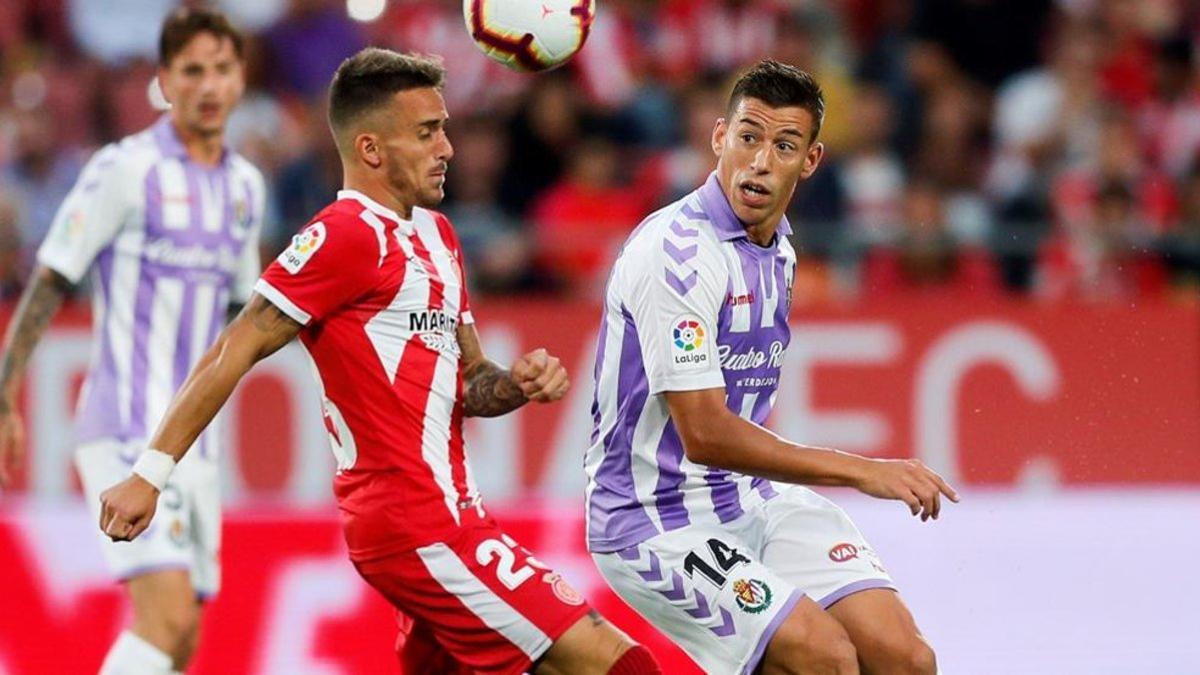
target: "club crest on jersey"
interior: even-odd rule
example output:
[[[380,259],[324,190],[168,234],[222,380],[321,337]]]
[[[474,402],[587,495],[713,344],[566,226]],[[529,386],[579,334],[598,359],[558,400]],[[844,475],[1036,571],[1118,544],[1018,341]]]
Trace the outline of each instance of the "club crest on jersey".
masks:
[[[770,587],[763,581],[751,578],[752,579],[740,579],[734,582],[732,589],[735,594],[736,602],[740,609],[751,614],[758,614],[770,607],[773,597]]]
[[[542,580],[551,586],[551,589],[557,598],[566,604],[576,606],[584,604],[584,597],[568,583],[559,573],[553,572],[549,572],[544,575]]]
[[[709,339],[708,332],[704,324],[697,316],[685,315],[674,320],[669,337],[671,344],[671,359],[675,370],[701,370],[709,365],[710,351],[707,346]]]
[[[177,517],[172,520],[168,530],[169,538],[172,544],[179,548],[185,547],[187,543],[187,534],[186,527],[181,519]]]
[[[281,266],[291,274],[299,272],[312,256],[325,242],[327,237],[324,224],[320,222],[315,222],[293,237],[290,246],[281,253],[277,259]]]

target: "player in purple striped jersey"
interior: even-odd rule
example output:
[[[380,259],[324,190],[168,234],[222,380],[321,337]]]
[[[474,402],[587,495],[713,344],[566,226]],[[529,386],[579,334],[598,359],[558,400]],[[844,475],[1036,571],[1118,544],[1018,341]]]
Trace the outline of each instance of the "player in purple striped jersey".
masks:
[[[90,269],[95,323],[93,354],[78,408],[76,464],[91,508],[99,509],[99,492],[123,479],[184,378],[221,329],[231,308],[247,301],[260,271],[257,243],[265,206],[264,181],[256,168],[223,145],[225,122],[244,90],[241,34],[221,14],[207,10],[180,10],[165,19],[160,40],[159,83],[172,109],[151,128],[103,148],[92,158],[62,206],[37,254],[38,265],[7,332],[0,368],[0,485],[10,482],[22,450],[22,425],[14,406],[20,378],[38,340],[66,294]],[[183,670],[194,650],[203,601],[218,590],[220,517],[216,458],[218,431],[203,435],[161,494],[158,508],[169,514],[135,543],[115,543],[101,536],[105,557],[133,600],[133,622],[117,639],[101,667],[101,674],[165,674]]]
[[[917,461],[877,460],[789,442],[762,428],[774,401],[790,331],[787,323],[796,260],[785,211],[797,184],[815,172],[825,149],[816,139],[824,113],[823,95],[811,76],[790,66],[765,60],[736,83],[724,118],[716,122],[711,144],[718,158],[717,170],[700,189],[648,217],[627,241],[610,276],[598,344],[592,444],[586,455],[588,544],[599,569],[617,593],[689,653],[709,673],[934,673],[935,659],[875,553],[842,510],[803,485],[850,486],[873,496],[904,501],[922,520],[939,517],[942,494],[957,502],[957,495],[938,475]]]

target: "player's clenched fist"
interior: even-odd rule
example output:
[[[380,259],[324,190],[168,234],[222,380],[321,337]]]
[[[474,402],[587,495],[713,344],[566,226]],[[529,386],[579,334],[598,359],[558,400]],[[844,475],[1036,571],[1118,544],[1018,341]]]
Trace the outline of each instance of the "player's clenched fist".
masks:
[[[922,521],[932,518],[937,519],[941,508],[940,498],[943,494],[952,501],[959,502],[958,494],[935,472],[916,459],[902,460],[885,460],[871,459],[865,466],[865,470],[854,486],[861,491],[875,497],[905,501],[914,516],[920,514]]]
[[[101,506],[100,527],[105,534],[115,541],[130,541],[143,532],[149,525],[155,513],[159,491],[150,483],[138,475],[133,475],[105,491],[100,496]]]
[[[523,356],[515,362],[510,370],[513,379],[527,399],[538,402],[550,402],[559,400],[567,393],[570,385],[566,369],[562,366],[559,359],[548,354],[545,349],[540,348]]]

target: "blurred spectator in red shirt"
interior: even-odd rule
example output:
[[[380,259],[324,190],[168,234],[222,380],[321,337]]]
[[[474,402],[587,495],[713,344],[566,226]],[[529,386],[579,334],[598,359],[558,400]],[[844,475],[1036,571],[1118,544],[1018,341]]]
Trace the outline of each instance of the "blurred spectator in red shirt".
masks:
[[[1048,242],[1043,252],[1040,270],[1040,295],[1053,299],[1068,298],[1082,300],[1129,300],[1140,293],[1161,289],[1163,276],[1160,269],[1146,252],[1135,196],[1126,183],[1118,180],[1111,180],[1100,185],[1085,217],[1073,223]]]
[[[587,292],[598,291],[616,250],[650,209],[649,196],[636,185],[623,185],[619,182],[621,158],[615,145],[601,137],[590,137],[583,140],[571,155],[567,173],[561,181],[546,191],[529,212],[536,231],[537,263],[541,269],[570,288]]]
[[[582,103],[566,74],[556,71],[538,77],[507,130],[512,149],[501,180],[500,204],[512,215],[525,215],[532,201],[545,190],[559,180],[565,167],[568,153],[572,152],[582,132],[583,120]]]
[[[695,74],[717,70],[728,71],[743,67],[771,53],[778,37],[778,20],[787,10],[787,4],[773,0],[666,0],[658,17],[666,36],[659,54],[664,71],[675,80],[684,80]]]
[[[1079,166],[1062,174],[1053,187],[1053,203],[1058,227],[1070,230],[1090,227],[1101,188],[1116,183],[1125,187],[1129,194],[1139,237],[1144,238],[1162,232],[1175,217],[1176,199],[1169,177],[1148,164],[1144,159],[1136,131],[1128,115],[1117,109],[1109,109],[1101,122],[1099,142],[1095,145],[1094,154]]]
[[[1151,38],[1147,35],[1148,21],[1154,10],[1148,6],[1161,3],[1143,2],[1139,0],[1099,0],[1099,15],[1105,31],[1105,56],[1100,70],[1106,97],[1132,110],[1148,102],[1153,93],[1154,59],[1154,47]]]
[[[1194,46],[1189,38],[1182,36],[1165,41],[1159,45],[1155,68],[1155,96],[1140,110],[1141,133],[1148,147],[1148,154],[1158,169],[1176,178],[1184,178],[1200,155],[1200,85],[1194,58]]]

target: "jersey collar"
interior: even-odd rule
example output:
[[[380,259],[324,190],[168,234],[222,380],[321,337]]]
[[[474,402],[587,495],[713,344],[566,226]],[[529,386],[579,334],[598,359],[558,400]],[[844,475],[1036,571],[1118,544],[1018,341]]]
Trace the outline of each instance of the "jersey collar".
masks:
[[[386,218],[398,224],[402,232],[407,236],[411,235],[413,228],[413,223],[411,219],[407,220],[401,217],[397,212],[382,205],[359,191],[351,189],[343,189],[337,192],[337,200],[350,199],[356,200],[374,214]]]
[[[184,144],[172,122],[169,114],[163,114],[152,128],[155,141],[163,155],[190,161],[191,159]],[[221,163],[227,162],[231,152],[227,143],[223,142]]]
[[[712,172],[703,186],[697,190],[703,210],[713,224],[716,235],[721,241],[727,241],[747,236],[742,222],[738,219],[717,179],[716,172]],[[792,233],[792,228],[785,214],[781,219],[776,231],[780,235],[789,237]]]

